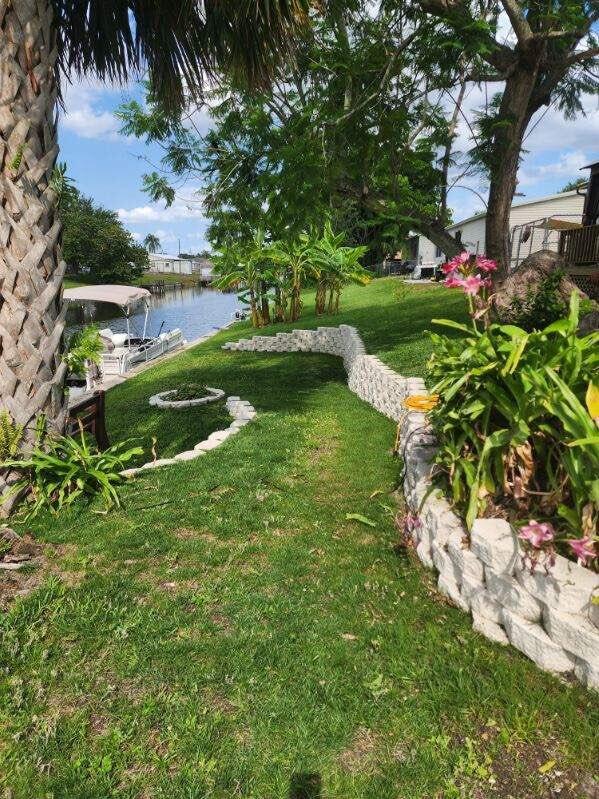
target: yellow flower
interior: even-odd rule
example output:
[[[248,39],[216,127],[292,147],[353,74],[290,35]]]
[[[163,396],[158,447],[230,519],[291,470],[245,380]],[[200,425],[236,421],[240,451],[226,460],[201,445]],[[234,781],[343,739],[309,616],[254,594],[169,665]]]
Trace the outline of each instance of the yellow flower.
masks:
[[[413,410],[425,413],[434,409],[437,405],[439,401],[439,395],[412,395],[404,400],[404,407],[410,410]]]
[[[599,385],[592,382],[590,382],[586,394],[586,403],[590,416],[594,419],[599,418]]]

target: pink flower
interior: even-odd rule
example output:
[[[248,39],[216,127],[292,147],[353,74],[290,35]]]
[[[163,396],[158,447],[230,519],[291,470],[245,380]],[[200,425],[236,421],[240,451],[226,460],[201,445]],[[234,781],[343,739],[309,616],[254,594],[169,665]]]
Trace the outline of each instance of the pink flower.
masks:
[[[444,270],[446,273],[460,268],[469,262],[471,255],[465,251],[451,258],[444,267],[448,267]]]
[[[464,279],[454,271],[449,273],[444,282],[444,285],[449,288],[462,287],[464,283]]]
[[[587,560],[592,560],[598,556],[597,550],[595,544],[590,536],[585,536],[580,539],[571,540],[567,542],[574,552],[578,560],[582,565],[586,565]]]
[[[538,549],[542,548],[544,544],[554,539],[554,529],[550,523],[541,523],[531,519],[528,524],[522,527],[518,536],[521,540],[527,541],[532,547]]]
[[[484,256],[477,256],[476,262],[478,268],[485,272],[489,272],[496,271],[497,267],[497,263],[495,261]]]
[[[478,275],[471,275],[467,277],[461,282],[461,286],[464,290],[466,294],[472,295],[476,295],[485,284],[481,276],[477,274]]]
[[[456,265],[451,262],[447,262],[443,264],[442,264],[441,268],[444,274],[449,274],[457,269]]]

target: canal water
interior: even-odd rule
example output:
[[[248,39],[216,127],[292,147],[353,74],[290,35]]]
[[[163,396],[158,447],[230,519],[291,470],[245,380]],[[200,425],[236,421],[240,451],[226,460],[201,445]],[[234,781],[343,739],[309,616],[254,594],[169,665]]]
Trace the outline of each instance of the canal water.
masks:
[[[235,293],[223,293],[213,289],[192,287],[165,291],[164,295],[153,295],[148,319],[147,336],[156,336],[162,325],[162,332],[180,328],[186,341],[192,341],[213,331],[231,321],[234,311],[241,306]],[[126,332],[126,323],[124,317],[116,306],[103,303],[83,308],[71,302],[68,312],[67,321],[69,329],[75,329],[83,324],[96,323],[102,328],[108,327],[114,332]],[[132,335],[142,336],[144,320],[144,305],[140,304],[130,319],[131,331]]]

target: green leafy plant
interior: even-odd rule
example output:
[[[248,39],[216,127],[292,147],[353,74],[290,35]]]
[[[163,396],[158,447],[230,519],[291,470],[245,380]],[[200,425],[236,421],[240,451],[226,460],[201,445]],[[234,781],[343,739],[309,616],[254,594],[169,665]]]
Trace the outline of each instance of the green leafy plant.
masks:
[[[178,387],[174,393],[169,398],[168,396],[169,401],[185,401],[192,400],[204,397],[208,392],[205,384],[190,383],[188,384],[184,384]]]
[[[32,518],[45,508],[55,513],[83,497],[89,500],[100,497],[106,509],[120,505],[117,487],[125,481],[121,472],[132,459],[144,453],[140,446],[131,446],[131,441],[125,441],[112,446],[103,452],[91,447],[82,429],[80,437],[45,438],[42,446],[41,441],[24,459],[8,458],[0,464],[0,468],[13,468],[23,473],[23,478],[14,485],[13,493],[27,492],[32,500],[26,512],[26,518]]]
[[[14,458],[18,453],[20,444],[23,438],[24,429],[23,425],[18,425],[14,423],[8,411],[2,410],[0,413],[0,461],[10,458]]]
[[[97,364],[101,363],[101,358],[103,346],[97,325],[90,325],[76,331],[72,336],[69,342],[68,348],[65,358],[70,372],[76,375],[81,375],[85,374],[87,361]]]
[[[542,519],[555,531],[555,541],[572,540],[572,546],[564,551],[579,553],[574,539],[587,540],[588,558],[596,563],[595,538],[599,513],[599,434],[590,409],[584,401],[599,364],[599,333],[578,337],[579,298],[573,293],[568,317],[557,321],[540,331],[528,332],[514,325],[491,324],[484,331],[445,320],[433,320],[437,323],[458,329],[464,337],[453,338],[432,334],[434,353],[429,363],[429,372],[440,400],[430,415],[441,446],[436,459],[439,476],[449,489],[457,508],[463,511],[469,528],[477,516],[502,515],[519,525],[529,518]]]
[[[568,305],[560,293],[560,287],[565,274],[562,270],[555,270],[543,278],[537,286],[529,286],[524,297],[515,299],[505,316],[504,320],[530,331],[537,329],[541,329],[563,317],[567,312]]]

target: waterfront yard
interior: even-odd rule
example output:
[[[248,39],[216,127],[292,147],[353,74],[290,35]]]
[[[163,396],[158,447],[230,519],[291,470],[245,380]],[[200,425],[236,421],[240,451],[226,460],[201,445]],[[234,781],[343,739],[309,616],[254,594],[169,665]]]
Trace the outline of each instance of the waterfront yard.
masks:
[[[242,324],[110,391],[107,397],[110,438],[157,435],[166,451],[194,437],[194,415],[182,413],[163,427],[146,405],[149,395],[184,382],[209,383],[252,402],[259,417],[221,447],[195,461],[148,473],[125,488],[123,509],[106,514],[83,508],[28,525],[48,546],[47,580],[2,617],[0,712],[0,785],[12,799],[151,799],[232,799],[364,799],[586,797],[599,756],[597,696],[542,672],[514,650],[493,645],[471,629],[470,619],[436,593],[434,578],[402,547],[394,521],[400,465],[391,455],[396,426],[348,391],[339,359],[313,354],[224,353],[222,342],[249,334]],[[433,317],[463,317],[463,297],[439,287],[402,289],[395,279],[345,291],[340,316],[314,320],[309,296],[301,326],[349,323],[359,328],[367,348],[403,374],[423,374],[430,347],[425,331]],[[345,518],[347,514],[361,514],[370,524]]]

